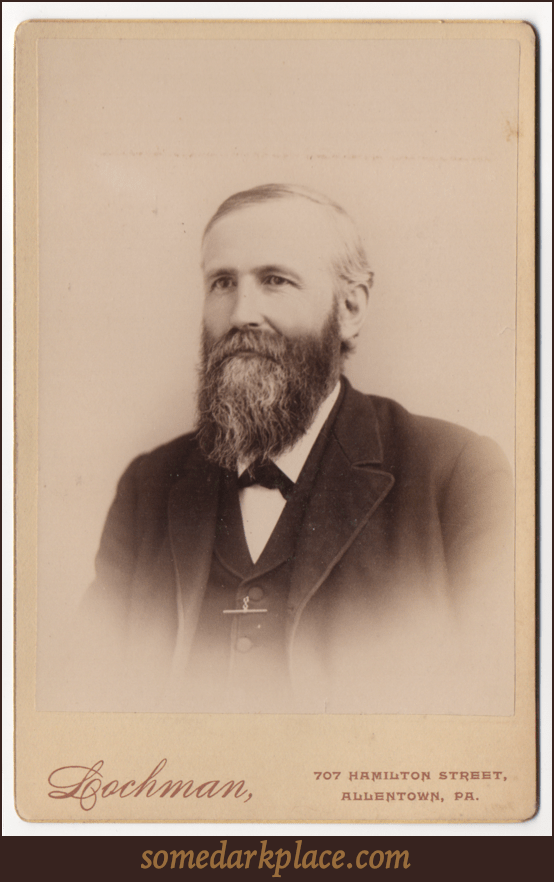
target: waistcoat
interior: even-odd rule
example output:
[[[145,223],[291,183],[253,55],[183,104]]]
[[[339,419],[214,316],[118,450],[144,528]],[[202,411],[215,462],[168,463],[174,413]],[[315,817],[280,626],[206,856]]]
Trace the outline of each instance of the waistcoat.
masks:
[[[285,647],[285,630],[289,587],[295,564],[296,541],[328,438],[342,399],[340,394],[307,459],[290,498],[257,562],[252,562],[245,536],[239,499],[236,473],[223,470],[220,482],[216,535],[209,579],[184,680],[187,707],[196,712],[284,712],[290,707],[291,695]]]

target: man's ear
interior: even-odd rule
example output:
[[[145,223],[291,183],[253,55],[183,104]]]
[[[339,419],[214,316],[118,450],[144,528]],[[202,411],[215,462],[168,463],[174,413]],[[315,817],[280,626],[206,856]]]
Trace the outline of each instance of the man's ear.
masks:
[[[369,301],[369,286],[364,283],[347,285],[339,295],[339,321],[342,340],[350,340],[358,335],[365,320]]]

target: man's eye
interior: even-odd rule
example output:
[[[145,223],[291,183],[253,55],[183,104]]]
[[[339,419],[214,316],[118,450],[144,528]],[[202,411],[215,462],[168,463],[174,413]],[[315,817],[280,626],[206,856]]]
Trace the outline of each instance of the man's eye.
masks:
[[[216,279],[212,282],[210,290],[226,290],[230,288],[233,284],[233,279],[230,277],[221,277]]]
[[[266,284],[277,287],[285,285],[290,284],[289,280],[283,277],[276,275],[271,275],[266,278]]]

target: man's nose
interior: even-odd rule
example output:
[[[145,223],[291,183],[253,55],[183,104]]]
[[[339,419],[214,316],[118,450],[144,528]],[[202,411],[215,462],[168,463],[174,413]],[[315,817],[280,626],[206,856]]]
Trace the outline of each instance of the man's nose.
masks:
[[[235,293],[235,298],[231,318],[231,326],[235,328],[254,327],[258,327],[264,323],[264,318],[261,309],[261,294],[255,280],[249,279],[243,279],[238,281]]]

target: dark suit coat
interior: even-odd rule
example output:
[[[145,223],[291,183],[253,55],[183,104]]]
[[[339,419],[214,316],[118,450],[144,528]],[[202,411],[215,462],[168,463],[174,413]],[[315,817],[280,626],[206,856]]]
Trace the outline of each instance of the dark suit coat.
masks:
[[[513,580],[510,541],[512,490],[508,465],[494,442],[447,422],[412,415],[392,400],[359,394],[344,380],[346,392],[325,450],[298,539],[287,611],[286,644],[297,710],[339,712],[512,713],[511,637]],[[134,460],[121,479],[104,530],[97,558],[97,578],[86,600],[86,616],[96,643],[103,648],[88,695],[98,686],[106,704],[106,682],[122,681],[113,699],[114,709],[183,710],[173,686],[183,675],[210,570],[218,499],[219,468],[208,463],[199,451],[194,434],[188,434]]]

